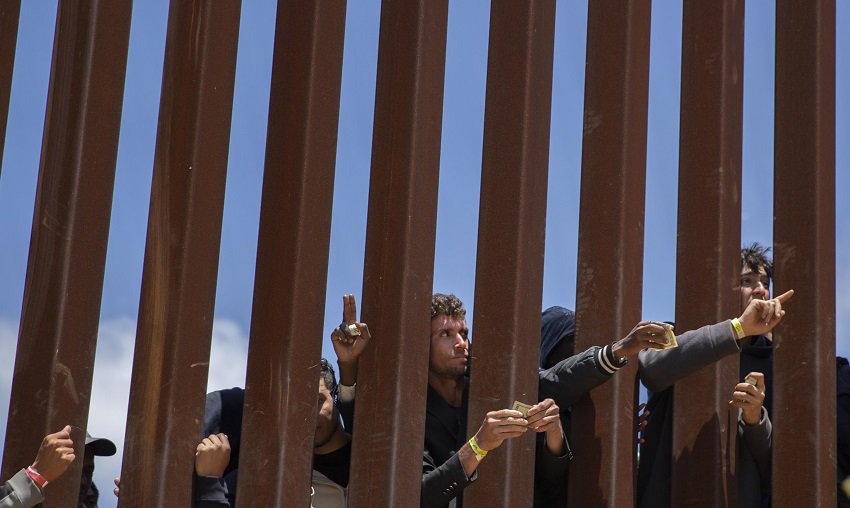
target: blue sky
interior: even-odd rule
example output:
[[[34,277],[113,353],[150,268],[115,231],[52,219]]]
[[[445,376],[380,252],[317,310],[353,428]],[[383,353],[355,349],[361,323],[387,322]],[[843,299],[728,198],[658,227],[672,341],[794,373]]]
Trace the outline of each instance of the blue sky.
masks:
[[[121,448],[142,270],[168,6],[165,0],[134,1],[131,38],[90,422],[91,433],[112,437]],[[210,380],[210,390],[242,384],[252,298],[276,3],[270,0],[243,1]],[[473,308],[477,221],[490,3],[480,0],[450,2],[434,290],[454,292]],[[5,424],[28,252],[56,12],[56,0],[23,1],[8,126],[0,184],[0,281],[0,347],[9,353],[0,358],[0,417]],[[380,3],[376,0],[348,2],[334,208],[332,230],[325,327],[329,331],[340,319],[342,294],[361,292]],[[645,318],[669,320],[674,317],[679,99],[681,46],[681,1],[653,1],[647,159],[647,195],[668,197],[647,200],[643,305]],[[544,305],[574,306],[575,294],[587,1],[561,0],[557,9],[544,292]],[[774,25],[774,2],[747,3],[745,49],[742,241],[772,244]],[[847,197],[850,163],[847,142],[850,126],[850,3],[837,1],[837,190],[837,240],[837,259],[850,260],[850,202]],[[850,297],[837,293],[838,353],[850,355]],[[99,460],[95,480],[104,488],[120,468],[119,457]],[[837,265],[837,288],[850,287],[848,269]],[[325,355],[334,357],[327,337],[323,337]],[[105,495],[102,506],[112,506],[111,496]]]

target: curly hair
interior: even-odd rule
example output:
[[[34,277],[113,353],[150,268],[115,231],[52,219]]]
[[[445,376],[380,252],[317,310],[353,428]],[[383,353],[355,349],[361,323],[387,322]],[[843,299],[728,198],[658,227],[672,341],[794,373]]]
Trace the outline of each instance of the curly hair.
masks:
[[[756,242],[741,249],[741,268],[749,268],[754,272],[758,273],[760,265],[764,267],[768,279],[772,282],[773,276],[773,262],[768,256],[770,249]]]
[[[322,357],[320,364],[320,376],[329,392],[333,393],[334,389],[336,388],[337,382],[335,376],[335,372],[333,368],[328,360]]]
[[[436,293],[432,295],[431,310],[431,316],[432,320],[436,316],[442,314],[447,316],[465,319],[466,314],[466,310],[461,300],[453,294],[448,294]]]

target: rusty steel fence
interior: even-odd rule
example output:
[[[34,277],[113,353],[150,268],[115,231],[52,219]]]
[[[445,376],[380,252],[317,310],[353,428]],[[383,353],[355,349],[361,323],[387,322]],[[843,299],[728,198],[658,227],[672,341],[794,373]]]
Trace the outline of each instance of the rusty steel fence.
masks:
[[[194,455],[208,373],[241,5],[241,0],[188,0],[170,2],[138,325],[123,459],[121,505],[135,507],[190,506]],[[322,343],[300,337],[322,336],[337,141],[346,1],[278,1],[241,451],[239,506],[308,506],[315,412],[316,374]],[[384,0],[381,13],[362,304],[363,318],[376,336],[395,338],[363,353],[348,502],[352,508],[412,506],[420,487],[428,363],[429,306],[433,280],[448,10],[448,0]],[[42,436],[66,423],[87,428],[130,28],[131,0],[102,1],[59,1],[39,176],[2,470],[4,480],[29,461]],[[773,502],[776,507],[835,506],[835,305],[835,240],[835,0],[776,1],[775,182],[775,291],[797,290],[792,311],[776,335],[774,409]],[[527,400],[537,397],[538,324],[541,311],[556,0],[493,1],[491,9],[475,291],[476,366],[471,379],[470,412],[478,415],[521,394]],[[622,336],[641,318],[651,3],[647,0],[589,1],[577,283],[577,349]],[[683,10],[679,195],[701,196],[678,204],[676,322],[681,331],[735,315],[741,229],[744,1],[685,2]],[[728,422],[727,391],[737,381],[738,359],[733,356],[685,379],[689,389],[674,391],[672,506],[734,507],[734,422]],[[632,365],[573,407],[572,441],[581,455],[570,470],[570,506],[634,506],[636,366]],[[527,506],[532,498],[534,445],[524,439],[484,462],[465,502],[470,507]],[[0,1],[0,137],[5,133],[20,1]],[[81,466],[78,460],[70,472],[48,487],[47,507],[75,507]],[[783,340],[787,335],[813,337],[806,341]]]

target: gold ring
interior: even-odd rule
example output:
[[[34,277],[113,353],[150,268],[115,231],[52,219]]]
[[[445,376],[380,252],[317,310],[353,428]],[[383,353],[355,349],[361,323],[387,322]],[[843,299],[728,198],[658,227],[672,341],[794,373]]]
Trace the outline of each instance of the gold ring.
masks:
[[[359,336],[362,334],[357,326],[358,325],[351,323],[353,324],[348,324],[345,328],[348,334],[352,336]]]

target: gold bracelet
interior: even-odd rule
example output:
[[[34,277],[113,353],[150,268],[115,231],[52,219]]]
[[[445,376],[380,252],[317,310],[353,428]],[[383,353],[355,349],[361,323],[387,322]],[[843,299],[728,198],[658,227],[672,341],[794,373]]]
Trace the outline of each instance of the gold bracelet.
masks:
[[[488,452],[480,447],[475,436],[472,436],[468,442],[469,445],[476,457],[479,462],[486,456]]]
[[[732,318],[731,323],[737,338],[737,340],[741,340],[746,337],[741,321],[737,318]]]

